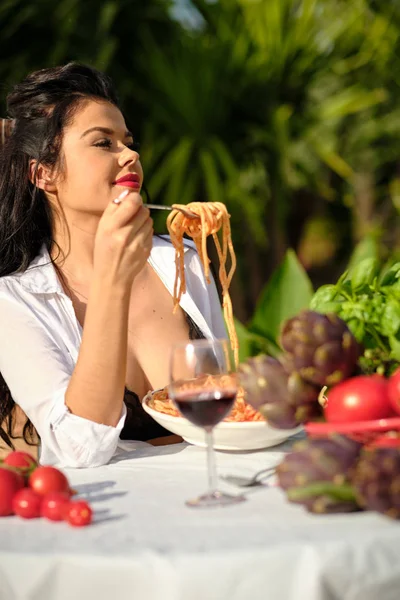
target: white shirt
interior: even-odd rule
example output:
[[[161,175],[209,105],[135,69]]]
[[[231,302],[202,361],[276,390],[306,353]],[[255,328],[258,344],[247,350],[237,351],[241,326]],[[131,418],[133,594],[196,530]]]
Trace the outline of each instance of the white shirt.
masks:
[[[82,329],[76,318],[71,299],[65,294],[47,251],[44,247],[25,272],[0,278],[0,370],[11,392],[12,397],[30,419],[39,434],[41,443],[40,463],[68,467],[92,467],[106,464],[114,454],[126,415],[125,404],[117,427],[100,424],[70,413],[65,403],[65,393],[78,358],[82,335]],[[182,297],[180,305],[196,323],[207,338],[226,338],[226,333],[219,300],[214,282],[207,284],[199,257],[191,245],[185,248],[185,272],[187,291]],[[155,236],[149,262],[172,295],[175,276],[175,252],[170,242]]]

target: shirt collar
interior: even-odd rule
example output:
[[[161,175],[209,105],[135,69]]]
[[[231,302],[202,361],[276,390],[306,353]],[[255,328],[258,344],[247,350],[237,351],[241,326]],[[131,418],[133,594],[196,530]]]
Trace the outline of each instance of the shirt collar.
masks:
[[[46,247],[43,245],[40,252],[30,264],[27,270],[21,273],[14,274],[14,277],[18,279],[21,285],[26,289],[34,293],[63,293],[63,289],[57,275],[56,271]]]
[[[20,284],[26,289],[34,293],[64,293],[55,268],[50,258],[47,248],[43,245],[40,252],[30,264],[28,268],[25,272],[13,274],[13,276],[19,279]],[[169,236],[154,236],[152,249],[150,258],[157,264],[163,263],[166,257],[168,262],[175,260],[175,250],[170,240]],[[195,248],[195,244],[190,240],[184,239],[184,251],[185,253],[191,248]]]

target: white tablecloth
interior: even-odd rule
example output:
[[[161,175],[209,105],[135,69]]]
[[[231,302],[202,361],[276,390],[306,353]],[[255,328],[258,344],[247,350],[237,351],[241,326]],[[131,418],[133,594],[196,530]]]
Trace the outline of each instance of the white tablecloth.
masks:
[[[283,600],[397,600],[400,596],[400,524],[374,513],[326,516],[312,516],[298,506],[287,503],[278,487],[258,487],[247,490],[247,501],[234,506],[210,509],[189,509],[184,504],[184,500],[206,490],[205,450],[184,444],[158,447],[133,442],[124,444],[112,464],[96,469],[67,471],[72,485],[91,503],[96,512],[95,523],[90,527],[75,529],[64,523],[51,523],[42,519],[27,521],[13,517],[0,519],[0,600]],[[218,452],[218,472],[237,474],[252,473],[263,467],[278,463],[287,445],[259,452],[238,454]],[[225,484],[225,490],[235,490]]]

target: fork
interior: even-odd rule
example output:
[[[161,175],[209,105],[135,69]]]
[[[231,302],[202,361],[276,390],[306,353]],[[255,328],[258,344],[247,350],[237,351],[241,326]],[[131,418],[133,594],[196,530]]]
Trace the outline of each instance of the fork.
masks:
[[[222,475],[221,478],[225,481],[239,487],[250,487],[258,485],[262,485],[262,480],[263,480],[275,474],[276,466],[265,468],[255,473],[252,477],[248,477],[229,475]]]
[[[198,215],[191,211],[185,208],[183,208],[174,204],[172,206],[162,205],[150,204],[148,203],[143,205],[150,209],[168,210],[168,211],[172,210],[176,210],[180,211],[183,215],[190,219],[198,219],[199,217]]]

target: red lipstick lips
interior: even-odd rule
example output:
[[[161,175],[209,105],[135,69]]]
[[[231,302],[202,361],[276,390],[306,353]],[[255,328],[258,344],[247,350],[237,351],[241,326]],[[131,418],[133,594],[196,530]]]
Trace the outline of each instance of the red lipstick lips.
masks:
[[[137,190],[140,189],[140,177],[136,174],[131,173],[121,177],[115,181],[114,180],[114,185],[118,185],[130,188]]]

